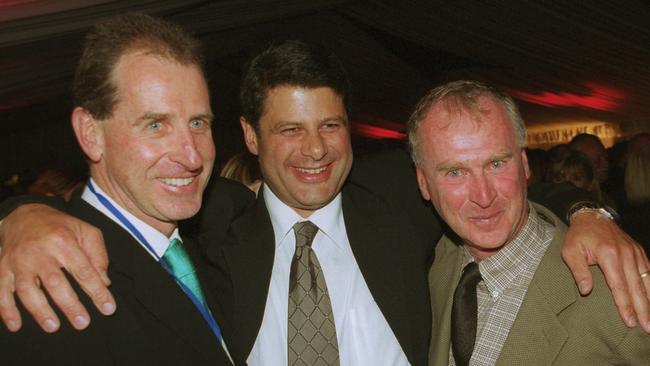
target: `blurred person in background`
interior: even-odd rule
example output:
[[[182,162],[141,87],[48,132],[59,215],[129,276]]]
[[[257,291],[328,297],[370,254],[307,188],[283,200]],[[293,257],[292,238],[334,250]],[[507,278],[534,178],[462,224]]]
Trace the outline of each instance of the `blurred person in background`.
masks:
[[[648,132],[642,132],[634,135],[630,140],[628,149],[630,150],[628,151],[634,151],[644,146],[646,146],[650,145],[650,133]]]
[[[577,187],[592,192],[599,202],[603,204],[603,198],[590,161],[584,154],[576,150],[569,150],[563,160],[554,163],[550,172],[551,182],[556,183],[569,182]]]
[[[231,157],[224,165],[220,172],[220,176],[226,178],[240,182],[257,194],[262,182],[262,178],[258,161],[256,156],[247,151],[245,151]]]
[[[589,161],[585,160],[589,169],[586,171],[575,166],[570,169],[564,169],[563,167],[568,157],[575,152],[566,144],[560,144],[553,147],[547,151],[548,156],[548,160],[543,181],[529,182],[528,187],[528,196],[530,200],[537,202],[544,202],[545,206],[555,213],[567,224],[566,216],[561,213],[566,212],[575,201],[585,201],[600,202],[600,198],[589,190],[590,185],[582,182],[585,177],[591,176],[590,180],[594,180],[593,170]],[[573,182],[565,178],[566,175],[570,175]],[[531,166],[531,173],[536,168],[533,168],[534,162]],[[559,173],[564,170],[565,174]]]
[[[530,170],[530,176],[528,179],[527,183],[529,186],[537,183],[542,183],[546,181],[547,172],[549,168],[550,164],[550,154],[546,150],[540,149],[526,149]]]
[[[84,180],[80,177],[75,176],[53,168],[48,168],[41,172],[33,183],[28,187],[27,192],[29,194],[53,196],[57,196],[61,197],[67,201],[70,201],[73,192],[83,184]]]
[[[629,140],[621,140],[607,150],[609,158],[610,166],[608,177],[606,181],[601,184],[601,190],[616,203],[617,211],[621,214],[628,209],[627,201],[625,196],[624,181],[626,157],[628,150]]]
[[[649,144],[630,151],[627,160],[625,175],[625,191],[631,209],[624,213],[621,219],[621,226],[631,237],[644,246],[647,255],[650,251],[650,228],[649,224],[650,210],[650,144]]]
[[[595,176],[600,184],[607,180],[609,169],[609,159],[605,148],[598,136],[584,133],[575,136],[569,144],[570,148],[581,152],[586,155],[591,162]]]

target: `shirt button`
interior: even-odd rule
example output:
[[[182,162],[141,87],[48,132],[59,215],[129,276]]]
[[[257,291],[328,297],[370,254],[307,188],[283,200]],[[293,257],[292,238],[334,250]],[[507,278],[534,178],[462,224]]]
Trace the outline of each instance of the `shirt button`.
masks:
[[[499,295],[500,294],[499,291],[495,290],[493,291],[492,292],[492,296],[493,298],[497,298]]]

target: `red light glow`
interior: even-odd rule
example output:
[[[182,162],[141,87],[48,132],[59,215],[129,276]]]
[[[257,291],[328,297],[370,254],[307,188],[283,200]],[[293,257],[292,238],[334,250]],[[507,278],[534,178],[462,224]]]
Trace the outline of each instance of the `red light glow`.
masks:
[[[356,122],[352,124],[352,132],[358,135],[374,139],[394,139],[401,140],[406,138],[405,134],[401,132],[389,129],[379,127],[363,123]]]
[[[558,93],[552,92],[543,92],[539,94],[530,93],[514,90],[512,92],[513,96],[519,99],[532,103],[548,107],[575,107],[586,108],[604,111],[614,111],[620,108],[625,97],[625,93],[619,89],[592,82],[586,82],[582,85],[590,91],[584,95],[562,92]]]

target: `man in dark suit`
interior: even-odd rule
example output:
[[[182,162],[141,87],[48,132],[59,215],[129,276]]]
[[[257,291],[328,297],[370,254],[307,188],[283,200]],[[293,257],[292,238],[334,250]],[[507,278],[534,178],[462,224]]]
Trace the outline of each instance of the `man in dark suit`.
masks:
[[[331,357],[342,364],[404,365],[425,363],[429,328],[423,321],[429,318],[426,279],[427,258],[431,257],[431,238],[421,237],[404,218],[396,218],[386,200],[346,179],[353,164],[347,111],[348,93],[347,79],[338,59],[320,49],[297,41],[285,41],[266,48],[251,61],[245,71],[241,91],[243,114],[241,122],[248,151],[258,156],[264,183],[255,205],[232,224],[236,245],[223,248],[222,266],[228,269],[231,279],[232,322],[237,325],[236,353],[251,365],[276,364],[297,364],[326,361],[328,348],[316,345],[319,335],[306,334],[311,325],[293,324],[290,282],[292,262],[301,250],[296,248],[294,224],[309,221],[318,227],[310,252],[320,264],[315,276],[325,278],[329,314],[336,335],[328,340],[337,354]],[[295,340],[304,338],[312,344],[313,350],[296,349]],[[309,361],[309,352],[320,353],[313,361]]]
[[[97,25],[87,36],[74,81],[75,106],[71,118],[76,137],[89,162],[90,178],[81,196],[74,197],[66,212],[95,225],[102,233],[111,264],[108,273],[112,281],[111,290],[121,310],[109,317],[100,316],[85,295],[81,301],[93,311],[96,320],[85,332],[78,332],[68,325],[54,335],[43,333],[35,322],[27,319],[22,330],[16,334],[0,330],[0,363],[27,365],[180,365],[232,365],[216,317],[218,313],[217,301],[209,290],[213,288],[205,267],[194,252],[195,246],[180,238],[176,221],[193,216],[200,208],[204,189],[210,176],[214,160],[214,146],[211,134],[212,114],[197,41],[175,25],[140,14],[128,14]],[[241,192],[220,181],[217,187],[235,196]]]

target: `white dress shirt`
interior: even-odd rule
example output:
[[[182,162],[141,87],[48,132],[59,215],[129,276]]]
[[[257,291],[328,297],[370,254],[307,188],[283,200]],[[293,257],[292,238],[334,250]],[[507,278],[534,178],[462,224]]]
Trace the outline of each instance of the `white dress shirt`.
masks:
[[[173,239],[178,239],[182,241],[177,227],[169,238],[160,232],[133,215],[118,204],[100,188],[91,177],[90,181],[97,193],[103,196],[132,224],[139,230],[143,237],[147,240],[153,251],[152,253],[113,213],[101,203],[95,194],[86,186],[82,194],[82,198],[92,206],[101,212],[119,225],[132,235],[151,256],[157,261],[162,257]]]
[[[326,206],[316,211],[307,219],[319,227],[319,231],[314,239],[312,247],[318,257],[329,292],[333,311],[339,349],[340,366],[362,365],[385,366],[410,365],[395,336],[371,294],[356,261],[348,240],[343,215],[341,193],[335,199]],[[275,235],[275,253],[270,285],[261,327],[252,350],[247,360],[250,366],[287,365],[288,359],[287,351],[288,303],[290,266],[295,250],[295,237],[292,228],[296,222],[307,221],[278,199],[268,187],[264,184],[264,198],[271,220]]]

